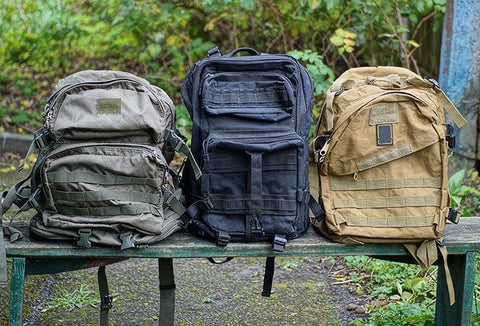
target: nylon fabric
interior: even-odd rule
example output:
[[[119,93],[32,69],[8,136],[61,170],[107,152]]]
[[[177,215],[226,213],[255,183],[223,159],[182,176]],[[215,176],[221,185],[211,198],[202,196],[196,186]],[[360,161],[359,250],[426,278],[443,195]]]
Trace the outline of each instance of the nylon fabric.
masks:
[[[312,162],[316,163],[315,176],[318,180],[318,199],[325,211],[324,216],[312,216],[312,225],[331,239],[351,244],[372,243],[404,243],[421,266],[425,268],[438,261],[436,240],[441,239],[449,210],[448,175],[448,138],[453,136],[448,134],[445,125],[445,113],[449,115],[459,128],[466,122],[434,81],[425,79],[404,68],[396,67],[362,67],[350,69],[337,78],[328,91],[314,135]]]
[[[293,57],[281,54],[260,54],[253,50],[239,49],[231,53],[244,52],[248,55],[213,55],[198,61],[188,72],[182,84],[182,97],[193,121],[192,136],[192,152],[196,161],[201,162],[202,176],[200,180],[196,180],[192,167],[187,163],[183,174],[184,190],[188,206],[196,208],[187,210],[190,219],[189,230],[223,245],[231,241],[251,241],[274,240],[275,236],[281,234],[290,239],[301,236],[309,228],[308,205],[309,196],[308,161],[308,138],[313,100],[313,82],[305,68]]]
[[[185,226],[181,216],[186,210],[177,174],[168,167],[176,151],[180,151],[190,162],[193,156],[175,127],[176,119],[175,107],[170,97],[160,88],[139,77],[127,72],[107,70],[86,70],[71,75],[60,80],[48,99],[43,113],[45,118],[43,128],[35,133],[31,149],[40,151],[30,176],[13,187],[5,201],[11,206],[14,202],[22,211],[33,207],[39,212],[31,221],[30,228],[32,233],[49,240],[67,240],[76,241],[83,236],[81,243],[98,244],[122,247],[142,246],[161,240]],[[125,246],[122,239],[124,234],[132,234],[129,245]],[[30,185],[23,185],[25,181],[30,181]],[[81,229],[89,232],[80,234]]]

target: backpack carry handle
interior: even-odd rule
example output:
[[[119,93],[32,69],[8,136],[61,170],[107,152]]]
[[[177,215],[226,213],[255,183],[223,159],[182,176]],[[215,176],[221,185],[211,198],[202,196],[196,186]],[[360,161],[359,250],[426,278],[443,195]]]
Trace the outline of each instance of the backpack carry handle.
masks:
[[[261,53],[256,50],[252,48],[246,47],[240,47],[242,48],[238,48],[227,54],[225,56],[232,57],[236,55],[241,52],[246,52],[250,54],[251,55],[260,55]]]

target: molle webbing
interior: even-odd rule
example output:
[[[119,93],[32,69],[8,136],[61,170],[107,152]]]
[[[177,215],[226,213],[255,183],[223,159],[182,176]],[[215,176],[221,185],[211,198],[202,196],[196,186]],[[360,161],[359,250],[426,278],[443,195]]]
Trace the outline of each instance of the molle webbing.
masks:
[[[336,199],[332,200],[332,205],[335,209],[342,208],[390,208],[409,207],[413,207],[434,206],[435,207],[440,205],[440,196],[411,196],[399,197],[395,196],[395,197],[362,198]]]
[[[329,189],[333,191],[358,190],[392,189],[409,188],[433,188],[440,189],[442,184],[441,178],[403,178],[359,180],[347,179],[349,180],[332,178],[329,181]]]
[[[380,154],[376,156],[356,163],[357,167],[359,171],[363,171],[376,166],[393,161],[397,159],[408,155],[413,153],[413,149],[411,145],[407,143],[407,145],[402,146]]]
[[[162,216],[161,210],[161,206],[157,206],[149,204],[137,203],[119,206],[97,207],[73,207],[69,206],[57,205],[56,206],[58,213],[67,215],[98,216],[106,216],[129,215],[135,215],[145,213],[149,213],[158,216]]]
[[[278,86],[276,87],[272,87],[255,89],[255,88],[248,89],[248,92],[243,89],[219,89],[217,92],[215,88],[210,88],[207,95],[206,101],[210,103],[219,105],[228,104],[230,105],[235,104],[242,106],[252,103],[256,106],[263,106],[262,108],[268,110],[268,106],[264,107],[265,105],[272,104],[279,105],[277,104],[282,104],[286,106],[291,106],[292,104],[289,98],[289,95],[284,86]]]
[[[229,211],[233,214],[246,213],[250,211],[251,204],[250,203],[251,199],[241,195],[237,196],[229,196],[211,195],[210,198],[213,204],[212,212],[218,211],[224,214]],[[263,211],[272,211],[279,215],[290,215],[296,212],[297,198],[292,196],[287,196],[269,195],[263,194],[262,197],[260,206]]]
[[[164,182],[163,178],[147,178],[116,175],[109,175],[86,171],[72,171],[68,172],[47,172],[47,178],[50,183],[87,183],[105,185],[118,185],[122,184],[126,185],[130,184],[141,185],[145,185],[157,188],[161,187]]]
[[[125,191],[106,189],[107,190],[85,191],[63,191],[53,190],[51,191],[53,198],[57,201],[82,202],[89,202],[112,201],[135,202],[156,204],[160,204],[162,200],[160,193],[150,193],[135,191]]]
[[[338,225],[344,223],[349,226],[360,227],[388,227],[392,228],[413,227],[429,227],[433,224],[438,222],[438,215],[434,216],[398,216],[392,217],[390,216],[378,217],[352,216],[343,216],[335,213],[335,220]]]

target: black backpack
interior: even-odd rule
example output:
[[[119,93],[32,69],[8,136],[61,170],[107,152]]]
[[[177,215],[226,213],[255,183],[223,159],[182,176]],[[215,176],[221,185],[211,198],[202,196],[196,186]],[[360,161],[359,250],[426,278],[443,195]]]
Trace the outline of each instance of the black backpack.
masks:
[[[207,52],[209,56],[197,62],[187,73],[182,85],[182,96],[193,121],[191,147],[194,158],[201,166],[202,177],[197,176],[188,161],[183,172],[183,189],[187,202],[190,222],[187,227],[194,233],[211,239],[219,245],[225,246],[231,241],[273,241],[273,250],[282,251],[288,239],[296,238],[305,233],[309,226],[308,136],[311,123],[311,111],[313,104],[313,81],[304,67],[294,58],[285,54],[262,54],[251,48],[239,48],[223,56],[218,47]]]

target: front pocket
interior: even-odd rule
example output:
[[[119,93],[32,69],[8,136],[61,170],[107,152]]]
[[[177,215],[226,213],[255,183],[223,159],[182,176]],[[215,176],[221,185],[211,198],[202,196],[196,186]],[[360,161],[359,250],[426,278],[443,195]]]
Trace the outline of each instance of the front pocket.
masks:
[[[87,215],[91,216],[136,215],[145,213],[162,216],[162,186],[165,182],[167,167],[164,157],[152,147],[140,145],[112,144],[83,144],[63,146],[54,151],[47,157],[40,172],[46,201],[46,209],[65,215]]]
[[[201,187],[202,193],[212,205],[205,216],[206,222],[217,230],[223,230],[233,234],[256,237],[275,234],[284,234],[291,238],[295,232],[297,214],[302,215],[303,208],[298,207],[303,193],[308,186],[308,182],[302,176],[308,175],[304,169],[301,159],[305,150],[303,140],[297,134],[267,135],[256,137],[254,135],[233,137],[229,134],[223,135],[215,134],[207,140],[204,147],[203,175]]]
[[[208,115],[213,116],[228,116],[243,119],[256,120],[264,122],[276,122],[285,120],[293,117],[293,110],[295,106],[295,97],[293,85],[286,77],[280,74],[253,72],[237,72],[233,73],[220,73],[209,76],[205,81],[202,87],[203,108]]]

